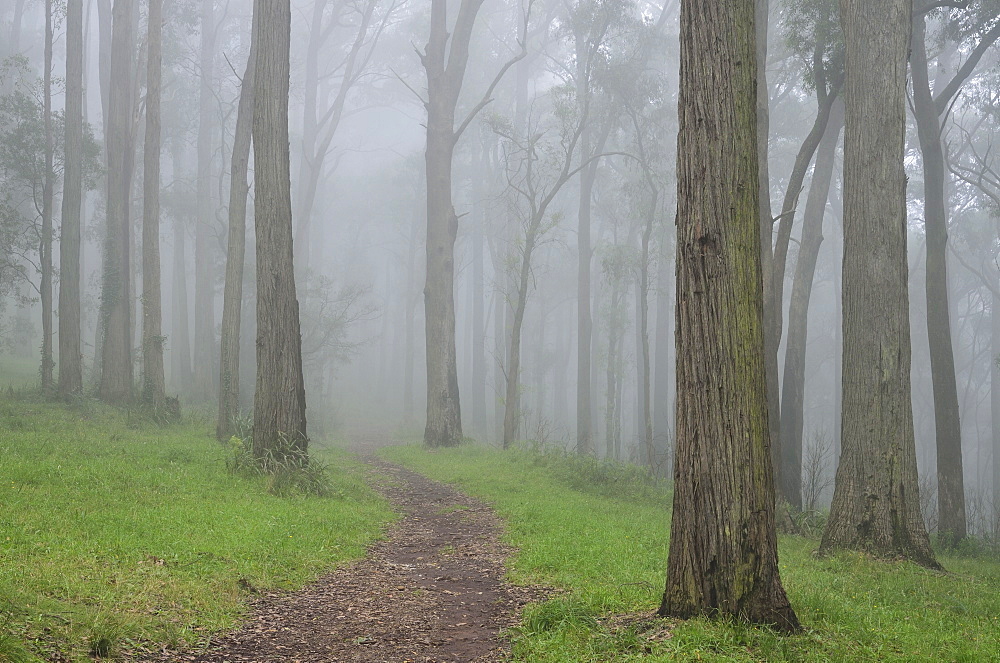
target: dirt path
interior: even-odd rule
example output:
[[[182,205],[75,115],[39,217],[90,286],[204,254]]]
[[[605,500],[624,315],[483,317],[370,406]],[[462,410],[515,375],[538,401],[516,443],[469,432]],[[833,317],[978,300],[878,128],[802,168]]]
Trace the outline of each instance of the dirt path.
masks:
[[[378,488],[404,517],[389,530],[387,539],[374,545],[365,559],[329,574],[298,593],[264,595],[254,607],[251,619],[239,631],[215,641],[206,653],[184,656],[173,655],[170,659],[206,663],[285,662],[289,663],[348,662],[502,661],[507,650],[499,632],[515,623],[521,606],[539,594],[504,583],[504,561],[511,551],[499,542],[500,524],[490,508],[443,485],[369,455],[365,460],[379,473]]]

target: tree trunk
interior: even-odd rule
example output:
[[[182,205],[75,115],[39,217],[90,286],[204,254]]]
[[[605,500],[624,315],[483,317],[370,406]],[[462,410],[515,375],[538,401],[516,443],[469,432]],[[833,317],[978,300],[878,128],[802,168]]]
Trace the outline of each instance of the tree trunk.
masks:
[[[414,397],[414,366],[416,355],[416,320],[417,298],[412,285],[418,282],[416,259],[420,218],[418,213],[414,212],[412,217],[408,249],[407,267],[408,281],[405,289],[406,305],[405,339],[406,345],[404,364],[403,404],[403,417],[405,424],[412,422],[415,414]]]
[[[120,403],[132,399],[133,377],[130,302],[130,270],[131,224],[129,218],[129,197],[131,178],[131,131],[133,115],[132,60],[135,51],[132,1],[114,0],[113,17],[107,145],[107,231],[105,242],[102,294],[103,351],[99,395],[106,401]]]
[[[930,568],[938,568],[920,513],[910,385],[910,340],[906,250],[906,180],[904,165],[906,63],[912,0],[841,0],[841,19],[846,47],[844,197],[842,450],[831,511],[819,551],[826,553],[838,548],[862,550],[873,555],[890,558],[905,557]]]
[[[757,64],[756,83],[758,186],[760,225],[760,235],[763,275],[771,275],[773,266],[772,232],[774,223],[770,197],[769,160],[769,90],[766,78],[766,68],[769,13],[769,0],[755,0],[755,59]],[[779,336],[777,330],[777,318],[781,304],[775,300],[772,278],[763,278],[764,316],[765,362],[770,450],[775,487],[780,486],[781,453],[778,363]]]
[[[802,237],[795,272],[789,310],[787,346],[785,356],[781,408],[783,445],[782,450],[781,494],[797,511],[802,509],[803,402],[805,386],[808,313],[818,255],[823,239],[823,221],[835,166],[838,142],[843,125],[843,102],[837,104],[819,147],[803,219]]]
[[[186,235],[183,219],[178,215],[173,222],[173,268],[171,330],[171,381],[174,390],[187,395],[192,382],[189,305],[187,284]],[[177,180],[182,170],[183,143],[175,136],[171,146],[174,179]]]
[[[471,400],[474,435],[485,436],[487,429],[486,385],[486,337],[485,320],[484,229],[486,220],[488,201],[487,177],[488,155],[484,146],[479,164],[476,191],[476,202],[474,212],[472,242],[472,318],[473,332],[472,355],[472,393]]]
[[[148,13],[147,65],[146,126],[144,153],[144,166],[142,247],[143,291],[142,303],[143,315],[142,339],[143,359],[143,401],[157,409],[163,406],[165,397],[161,297],[161,283],[159,242],[161,129],[160,124],[160,95],[162,51],[162,12],[163,0],[149,0]]]
[[[722,7],[690,0],[682,2],[681,27],[680,131],[678,141],[677,357],[677,457],[666,591],[659,611],[660,615],[686,618],[701,614],[726,616],[755,623],[771,624],[786,632],[800,629],[779,578],[774,517],[774,487],[769,446],[764,355],[759,179],[757,114],[754,107],[756,79],[754,0],[735,0]],[[706,87],[705,80],[718,82]]]
[[[666,242],[661,240],[660,255],[658,259],[656,306],[656,325],[654,381],[652,399],[652,413],[654,417],[654,442],[658,456],[669,463],[672,455],[671,442],[671,416],[672,398],[670,392],[670,383],[672,375],[670,368],[669,353],[673,346],[673,337],[670,331],[670,264],[665,246]],[[669,476],[669,467],[663,466],[657,469],[664,476]]]
[[[254,12],[255,86],[252,140],[255,154],[255,214],[257,269],[257,375],[254,408],[253,453],[260,462],[288,459],[304,463],[307,450],[306,404],[302,365],[299,307],[296,295],[293,254],[288,125],[291,13],[289,0],[255,0]]]
[[[215,103],[214,77],[215,47],[214,0],[201,0],[201,34],[199,120],[197,142],[197,171],[196,194],[198,214],[195,236],[195,280],[194,375],[193,392],[200,399],[210,397],[214,392],[214,368],[215,328],[214,307],[215,289],[214,260],[212,248],[215,211],[212,190],[214,180],[212,172],[215,126],[212,107]]]
[[[472,29],[483,0],[463,0],[459,9],[453,35],[448,32],[445,0],[432,0],[429,41],[421,58],[427,77],[427,140],[425,158],[427,194],[426,282],[424,291],[426,336],[427,414],[424,443],[432,447],[459,445],[463,439],[456,355],[454,287],[454,248],[458,230],[458,220],[452,203],[452,165],[456,140],[455,112],[468,60]]]
[[[925,38],[926,27],[923,16],[914,16],[910,63],[913,81],[913,103],[923,164],[924,200],[924,216],[926,235],[926,289],[927,323],[936,433],[938,497],[938,534],[946,546],[954,546],[967,535],[960,419],[951,329],[947,260],[948,230],[944,148],[942,144],[940,120],[930,88]]]
[[[1000,279],[996,279],[994,286],[991,303],[991,422],[992,442],[992,523],[994,536],[1000,535],[1000,360],[1000,303]]]
[[[43,109],[45,140],[45,169],[42,202],[42,221],[40,254],[41,272],[40,295],[42,311],[41,384],[43,390],[49,391],[54,387],[53,372],[55,363],[53,357],[53,224],[53,206],[55,173],[53,165],[54,149],[52,118],[52,67],[53,31],[52,0],[45,0],[45,21],[43,91]]]
[[[242,83],[232,152],[229,207],[228,243],[221,337],[219,399],[216,435],[221,442],[233,434],[233,422],[240,412],[240,344],[246,238],[247,199],[249,190],[248,167],[252,138],[254,99],[254,43],[251,48]]]
[[[65,155],[60,241],[59,326],[59,393],[65,398],[83,391],[83,377],[81,346],[81,252],[82,174],[83,98],[83,0],[68,0],[66,23],[66,86],[64,151]]]
[[[581,171],[577,237],[578,249],[578,266],[577,289],[578,293],[577,344],[578,348],[577,367],[577,442],[576,451],[581,454],[590,454],[594,452],[591,427],[592,417],[591,411],[592,397],[591,393],[592,329],[591,300],[591,208],[594,184],[596,177],[596,168],[588,166]],[[588,159],[592,151],[589,129],[584,129],[581,139],[581,159]]]
[[[521,260],[518,282],[517,299],[514,310],[506,376],[506,383],[503,440],[503,448],[507,449],[519,439],[521,418],[520,405],[520,375],[521,335],[526,305],[526,301],[531,273],[531,257],[535,244],[538,227],[533,224],[527,234]]]

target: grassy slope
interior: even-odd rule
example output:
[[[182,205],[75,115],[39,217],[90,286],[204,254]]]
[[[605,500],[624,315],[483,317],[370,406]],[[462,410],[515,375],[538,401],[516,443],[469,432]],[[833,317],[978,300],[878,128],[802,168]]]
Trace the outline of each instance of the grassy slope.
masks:
[[[632,489],[610,480],[594,467],[567,469],[563,464],[524,453],[505,453],[474,447],[428,453],[416,447],[395,447],[382,452],[389,458],[490,501],[506,520],[510,541],[521,549],[511,571],[515,581],[542,583],[569,591],[565,595],[528,610],[523,628],[514,640],[518,659],[529,661],[651,661],[695,660],[718,661],[1000,661],[1000,563],[979,560],[941,559],[952,574],[933,574],[909,564],[880,563],[850,553],[823,560],[814,557],[815,541],[787,536],[780,541],[781,568],[786,587],[807,633],[793,637],[780,637],[767,630],[698,620],[676,625],[669,637],[653,640],[637,635],[634,628],[609,629],[601,618],[614,614],[655,610],[663,587],[669,522],[668,493],[662,489]]]
[[[390,514],[385,503],[366,486],[356,466],[341,453],[325,450],[319,457],[331,465],[336,494],[330,498],[269,496],[261,482],[232,476],[225,469],[226,450],[207,435],[205,425],[179,425],[165,430],[133,422],[122,413],[85,402],[73,407],[0,396],[0,660],[35,660],[28,652],[64,651],[74,660],[86,660],[87,653],[99,640],[114,643],[138,638],[173,644],[202,640],[206,633],[231,627],[240,619],[248,594],[241,587],[241,578],[258,588],[297,588],[340,562],[361,556],[367,543],[377,537]]]

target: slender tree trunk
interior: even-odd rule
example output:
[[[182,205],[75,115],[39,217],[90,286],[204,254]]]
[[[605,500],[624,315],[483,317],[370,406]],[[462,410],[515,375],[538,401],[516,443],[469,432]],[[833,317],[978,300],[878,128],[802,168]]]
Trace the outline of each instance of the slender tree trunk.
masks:
[[[819,147],[803,219],[802,236],[794,278],[789,310],[788,337],[785,357],[781,407],[783,444],[782,449],[782,495],[795,509],[802,510],[803,407],[806,371],[806,345],[808,326],[808,313],[818,255],[823,239],[823,221],[835,166],[838,142],[843,125],[843,102],[836,106]]]
[[[299,307],[296,295],[293,254],[288,125],[291,13],[289,0],[255,0],[253,42],[255,51],[254,75],[255,85],[252,139],[255,157],[255,213],[257,268],[257,376],[254,406],[253,451],[259,461],[287,458],[305,462],[308,440],[306,426],[306,402],[302,366]]]
[[[215,282],[212,232],[215,224],[215,208],[212,193],[213,179],[212,170],[216,119],[213,115],[215,77],[214,73],[215,49],[214,0],[201,0],[201,36],[199,118],[197,145],[197,172],[196,195],[198,215],[195,237],[195,284],[194,393],[201,399],[214,394],[215,356],[215,319],[214,314]]]
[[[948,235],[948,204],[945,189],[945,160],[941,134],[941,123],[930,88],[925,40],[926,27],[923,16],[914,16],[910,62],[913,81],[913,103],[923,164],[924,200],[924,215],[926,235],[926,292],[927,320],[936,434],[938,497],[938,534],[946,546],[954,546],[967,535],[960,417],[951,329],[947,259]]]
[[[910,32],[911,0],[841,0],[841,18],[846,48],[844,193],[843,328],[843,384],[842,449],[831,510],[819,551],[825,553],[838,548],[859,549],[874,555],[892,558],[905,557],[930,568],[938,568],[920,513],[910,385],[910,339],[907,283],[904,148],[906,63]]]
[[[45,137],[45,169],[42,202],[42,221],[40,254],[41,272],[40,295],[42,311],[41,382],[42,390],[49,391],[54,387],[53,371],[55,364],[53,356],[53,216],[54,181],[53,155],[54,149],[52,118],[52,89],[53,11],[52,0],[45,0],[45,23],[43,89],[43,110]]]
[[[419,277],[417,273],[416,261],[420,216],[416,211],[412,216],[408,250],[407,266],[408,282],[405,289],[406,305],[406,347],[404,365],[403,403],[403,414],[404,422],[409,423],[413,421],[415,415],[414,396],[414,366],[416,355],[416,321],[417,297],[412,285],[418,282]]]
[[[678,139],[677,368],[677,460],[666,591],[659,612],[664,616],[722,615],[794,632],[800,627],[779,579],[774,518],[774,490],[768,432],[761,254],[757,112],[754,108],[757,73],[755,53],[753,0],[733,0],[724,7],[684,0],[681,12],[680,134]],[[705,79],[719,82],[705,87]]]
[[[247,200],[249,190],[248,167],[252,138],[255,76],[254,67],[255,52],[252,44],[241,87],[231,163],[228,242],[221,338],[219,400],[216,434],[219,440],[227,440],[233,434],[233,422],[240,412],[240,346],[246,237]]]
[[[81,250],[82,172],[83,98],[83,0],[68,0],[66,23],[66,74],[65,131],[64,146],[65,158],[60,241],[59,322],[59,392],[64,398],[82,392],[83,376],[81,346]]]
[[[113,17],[107,147],[108,158],[107,231],[105,242],[102,296],[102,322],[104,330],[101,377],[99,395],[106,401],[119,403],[131,400],[133,385],[132,344],[129,294],[131,290],[130,281],[131,224],[129,218],[129,196],[131,179],[132,109],[133,98],[131,61],[134,56],[133,4],[126,0],[114,0]]]
[[[760,220],[760,235],[763,275],[771,275],[773,267],[772,231],[774,222],[770,197],[769,156],[769,90],[766,78],[766,69],[769,14],[769,0],[755,0],[755,59],[757,64],[756,83],[756,118],[758,174],[758,201]],[[781,452],[778,359],[779,336],[777,332],[777,317],[781,302],[776,302],[772,279],[764,277],[763,284],[765,332],[765,361],[770,449],[775,487],[780,486]]]
[[[577,339],[577,442],[576,451],[581,454],[590,454],[594,451],[591,427],[592,417],[591,409],[592,397],[591,393],[592,329],[591,300],[591,208],[596,169],[588,166],[581,171],[577,237],[578,249],[578,263],[577,292],[578,296],[577,321],[578,332]],[[581,159],[588,159],[592,150],[589,128],[585,128],[581,138]]]
[[[165,396],[161,298],[161,283],[159,242],[161,129],[160,124],[160,89],[161,83],[163,0],[149,0],[148,11],[147,66],[146,125],[145,129],[142,245],[143,293],[142,302],[143,316],[142,337],[143,359],[143,401],[158,409],[163,405]]]
[[[658,271],[656,281],[656,316],[654,381],[652,399],[652,406],[655,448],[659,457],[668,461],[672,454],[671,443],[671,417],[672,398],[670,392],[670,383],[672,376],[670,369],[669,353],[673,345],[673,337],[670,331],[670,281],[669,277],[671,262],[666,254],[666,242],[661,241],[660,254],[658,258]],[[658,470],[663,476],[669,476],[668,467],[659,465]]]
[[[474,213],[472,243],[472,265],[473,269],[472,294],[473,298],[472,309],[473,340],[472,349],[472,418],[475,435],[485,435],[487,430],[486,383],[486,339],[485,316],[484,235],[488,191],[486,187],[488,156],[484,147],[479,164],[476,191],[476,203]]]
[[[186,394],[192,382],[189,305],[187,282],[188,268],[186,258],[186,234],[183,219],[178,215],[173,222],[173,269],[171,331],[171,359],[172,366],[171,379],[174,390]],[[183,144],[179,138],[175,138],[172,143],[173,176],[176,182],[182,170],[182,162]]]
[[[1000,277],[994,283],[991,306],[991,402],[992,462],[992,523],[994,536],[1000,535],[1000,360],[1000,314]]]

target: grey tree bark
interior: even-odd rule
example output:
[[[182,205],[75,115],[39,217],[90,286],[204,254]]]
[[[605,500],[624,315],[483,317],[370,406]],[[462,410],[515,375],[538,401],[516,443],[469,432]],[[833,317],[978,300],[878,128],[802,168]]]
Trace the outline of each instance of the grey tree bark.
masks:
[[[109,402],[122,403],[131,399],[133,389],[132,332],[130,296],[131,224],[129,218],[129,197],[131,178],[132,115],[133,111],[132,68],[135,44],[132,1],[115,0],[113,8],[107,147],[107,225],[105,241],[102,292],[103,351],[99,396]]]
[[[681,71],[679,99],[677,249],[677,459],[666,590],[658,614],[685,618],[697,615],[723,616],[753,623],[771,624],[784,631],[796,631],[800,627],[782,586],[778,571],[764,354],[763,283],[759,191],[754,0],[728,0],[722,4],[683,0],[681,11]]]
[[[808,313],[818,255],[823,239],[823,222],[834,171],[838,144],[844,121],[843,101],[834,106],[828,126],[818,149],[803,220],[802,234],[792,289],[788,320],[788,338],[785,356],[781,406],[782,460],[782,496],[796,509],[802,510],[803,409],[806,371],[806,345],[808,329]]]
[[[201,0],[201,10],[199,119],[197,141],[197,171],[196,196],[198,215],[195,236],[195,274],[194,375],[193,392],[199,398],[209,398],[214,394],[215,356],[215,274],[212,251],[212,230],[215,224],[215,206],[212,194],[213,178],[213,156],[216,120],[212,113],[215,97],[215,55],[216,31],[214,14],[214,0]]]
[[[253,450],[255,457],[266,465],[271,459],[305,462],[307,450],[306,406],[302,364],[300,322],[294,275],[288,124],[291,14],[290,0],[255,0],[254,10],[255,86],[252,136],[255,159],[255,215],[257,271],[257,375],[254,405]]]
[[[844,196],[842,450],[831,511],[819,550],[824,553],[840,548],[861,550],[880,557],[904,557],[931,568],[938,568],[920,512],[910,385],[910,340],[906,250],[906,180],[904,164],[906,62],[910,35],[912,0],[841,0],[841,20],[846,46]]]
[[[42,199],[42,221],[40,251],[41,274],[40,295],[42,312],[41,385],[43,390],[48,391],[54,387],[53,328],[53,211],[55,175],[53,166],[54,156],[54,141],[52,119],[53,0],[45,0],[44,8],[45,14],[43,90],[43,111],[45,138],[45,169]]]
[[[431,0],[430,33],[428,43],[420,57],[427,76],[427,138],[425,158],[427,193],[426,284],[424,289],[426,337],[427,413],[424,441],[430,447],[458,445],[463,439],[456,353],[454,287],[454,248],[458,230],[458,220],[452,203],[452,167],[455,145],[468,121],[456,130],[455,123],[456,108],[469,58],[469,46],[475,21],[484,0],[462,0],[453,31],[449,35],[446,0]]]
[[[960,417],[951,326],[947,259],[948,237],[948,205],[945,176],[945,147],[942,141],[942,117],[987,50],[1000,38],[1000,22],[985,34],[955,76],[935,96],[929,79],[925,15],[919,12],[914,14],[910,61],[913,83],[913,105],[923,163],[924,198],[924,217],[926,233],[926,288],[927,318],[935,417],[938,489],[939,535],[946,545],[954,546],[967,535]]]
[[[230,181],[228,243],[221,336],[219,398],[216,436],[220,441],[228,439],[233,434],[233,422],[240,412],[240,345],[246,239],[247,200],[249,191],[248,168],[252,139],[255,74],[254,67],[255,45],[251,43],[250,53],[242,81],[230,168],[231,174]]]
[[[83,373],[81,349],[81,294],[80,289],[81,267],[82,164],[83,108],[83,0],[68,0],[66,22],[66,89],[64,137],[65,160],[60,239],[59,328],[59,366],[58,389],[63,398],[82,392],[83,387]]]
[[[149,0],[148,10],[146,119],[144,153],[143,190],[142,258],[143,284],[142,307],[143,320],[142,335],[143,369],[142,400],[157,409],[163,406],[165,397],[161,296],[161,282],[159,240],[161,128],[160,115],[162,67],[162,40],[163,0]]]

